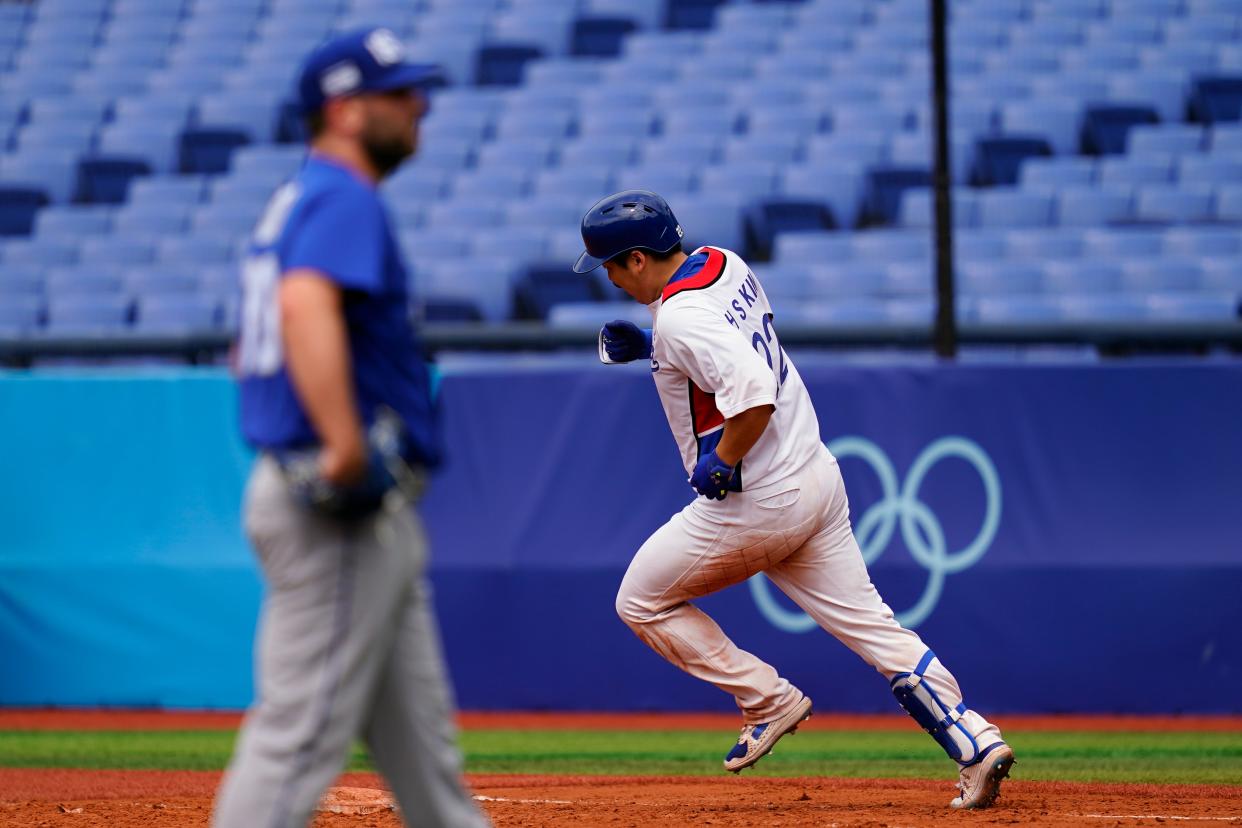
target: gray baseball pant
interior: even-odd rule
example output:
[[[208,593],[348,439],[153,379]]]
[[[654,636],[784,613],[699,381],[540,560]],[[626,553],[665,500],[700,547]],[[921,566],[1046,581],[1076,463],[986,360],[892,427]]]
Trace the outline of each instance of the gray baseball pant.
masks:
[[[219,791],[212,824],[218,828],[293,828],[306,825],[322,794],[342,770],[354,740],[362,737],[397,799],[407,825],[431,828],[472,828],[489,824],[462,785],[451,692],[447,681],[428,585],[423,577],[427,556],[426,538],[409,502],[399,498],[373,516],[350,524],[315,515],[290,497],[276,462],[261,456],[251,474],[245,505],[246,531],[258,555],[268,585],[256,641],[257,698],[246,717],[231,764]]]

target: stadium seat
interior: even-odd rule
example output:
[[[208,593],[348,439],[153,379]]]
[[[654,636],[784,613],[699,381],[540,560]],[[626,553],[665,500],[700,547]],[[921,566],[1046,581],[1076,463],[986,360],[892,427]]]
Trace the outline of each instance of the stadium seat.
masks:
[[[1197,77],[1193,81],[1188,103],[1190,115],[1193,119],[1208,124],[1237,121],[1242,117],[1242,75]]]
[[[1043,286],[1043,273],[1040,267],[1024,261],[966,261],[957,266],[957,288],[962,295],[1023,295],[1040,293]]]
[[[44,313],[44,300],[40,297],[29,295],[12,295],[6,292],[5,283],[0,278],[0,335],[10,335],[21,336],[30,334],[38,330],[42,324]]]
[[[1196,259],[1188,258],[1159,258],[1127,261],[1123,263],[1121,287],[1128,291],[1138,293],[1151,293],[1177,291],[1195,291],[1202,287],[1202,271]]]
[[[1053,190],[1069,186],[1090,185],[1096,180],[1096,163],[1093,159],[1078,157],[1058,157],[1048,158],[1032,157],[1023,161],[1019,176],[1019,182],[1022,189]]]
[[[620,54],[625,37],[637,28],[635,21],[626,17],[600,16],[586,16],[575,19],[572,29],[570,53],[576,56],[616,56]]]
[[[1083,236],[1076,231],[1068,228],[1044,228],[1040,227],[1008,230],[1004,234],[1006,256],[1010,261],[1027,262],[1050,261],[1079,258],[1082,254],[1084,247]]]
[[[902,194],[908,189],[929,187],[931,183],[931,175],[927,168],[878,166],[870,168],[866,174],[866,186],[860,220],[864,224],[878,224],[893,225],[899,219]]]
[[[130,299],[118,296],[113,297],[93,296],[54,296],[49,299],[47,306],[47,318],[45,330],[50,334],[64,336],[104,336],[127,329],[132,311]]]
[[[125,202],[131,181],[138,177],[151,174],[152,170],[148,162],[144,159],[109,156],[86,156],[78,164],[77,199],[86,203],[105,204],[118,204]]]
[[[980,193],[978,211],[979,223],[980,227],[1035,227],[1046,226],[1051,222],[1052,208],[1052,197],[1046,194],[1024,191],[1011,188],[998,189]]]
[[[1015,185],[1018,181],[1020,169],[1029,159],[1052,155],[1052,149],[1047,140],[1039,136],[1010,136],[987,137],[978,139],[975,144],[974,165],[970,181],[977,186]]]
[[[757,200],[748,207],[744,214],[744,225],[747,247],[757,260],[770,259],[777,234],[801,231],[818,231],[835,229],[836,225],[831,210],[825,202],[808,199],[796,199],[776,196]]]
[[[1086,260],[1066,260],[1045,263],[1043,282],[1046,293],[1061,296],[1095,293],[1115,293],[1122,284],[1122,270],[1119,264],[1113,262]]]
[[[1153,156],[1141,158],[1125,156],[1116,158],[1110,157],[1102,160],[1098,168],[1098,178],[1101,186],[1128,187],[1136,188],[1148,185],[1168,184],[1172,175],[1172,160],[1166,156]]]
[[[1213,190],[1209,187],[1201,185],[1157,185],[1139,187],[1136,198],[1136,217],[1143,221],[1178,223],[1208,221],[1214,218]]]
[[[1200,152],[1206,143],[1206,131],[1201,125],[1187,124],[1165,124],[1145,125],[1139,124],[1130,129],[1126,137],[1126,152],[1135,155],[1162,153],[1177,155]]]
[[[75,238],[60,237],[53,239],[16,239],[7,241],[2,248],[2,260],[6,268],[10,266],[28,266],[47,267],[78,262],[78,244]]]
[[[741,203],[732,203],[718,196],[698,196],[690,194],[671,195],[668,200],[684,231],[683,245],[688,251],[703,245],[720,246],[734,251],[745,257],[749,252],[746,247]]]
[[[1235,256],[1242,252],[1242,235],[1234,227],[1216,226],[1188,226],[1171,228],[1162,235],[1162,251],[1165,256],[1184,257]]]
[[[550,265],[534,265],[527,268],[514,284],[514,318],[547,320],[554,308],[569,303],[587,303],[604,301],[604,294],[599,283],[589,274],[577,274],[563,264]]]
[[[1108,259],[1135,258],[1149,258],[1161,255],[1163,245],[1161,232],[1147,228],[1126,228],[1124,229],[1095,229],[1087,230],[1084,235],[1084,256]]]
[[[1090,155],[1115,155],[1125,152],[1127,136],[1131,128],[1140,125],[1158,123],[1159,117],[1154,109],[1144,106],[1112,104],[1095,104],[1087,107],[1083,118],[1081,136],[1081,147],[1083,152]]]
[[[49,201],[47,193],[42,187],[0,184],[0,236],[30,235],[37,213]]]
[[[521,83],[524,67],[527,63],[543,56],[544,52],[539,47],[528,45],[489,44],[480,48],[477,53],[475,69],[475,82],[482,86],[516,86]]]
[[[136,331],[149,334],[178,335],[216,331],[220,325],[220,305],[216,299],[206,296],[188,294],[182,295],[142,296],[136,303],[134,326]]]
[[[420,293],[426,299],[452,299],[472,302],[479,310],[485,320],[498,323],[512,318],[512,292],[517,263],[507,257],[493,257],[484,259],[466,258],[443,261],[419,270],[417,274]]]
[[[1178,292],[1156,294],[1145,297],[1148,319],[1184,322],[1223,322],[1236,321],[1239,316],[1238,294],[1230,292],[1198,292],[1188,293]]]
[[[1178,159],[1177,180],[1180,185],[1215,187],[1231,184],[1242,183],[1242,156],[1224,157],[1209,155],[1190,155]]]
[[[1056,190],[1056,222],[1064,226],[1098,226],[1128,222],[1134,218],[1133,201],[1128,188],[1081,186],[1069,186]]]

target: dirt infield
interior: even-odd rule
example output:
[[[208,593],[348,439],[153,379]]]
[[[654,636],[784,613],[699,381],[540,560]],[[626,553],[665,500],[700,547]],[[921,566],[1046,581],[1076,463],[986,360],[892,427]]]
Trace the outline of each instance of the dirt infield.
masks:
[[[974,813],[953,813],[945,807],[954,794],[952,781],[817,778],[783,779],[752,777],[584,777],[475,774],[469,778],[476,796],[497,826],[681,828],[685,826],[793,828],[804,826],[867,826],[891,828],[938,825],[949,819],[965,824],[1062,826],[1199,825],[1242,827],[1242,787],[1031,782],[1022,780],[1020,764],[995,809]],[[207,825],[219,772],[20,769],[0,768],[0,826],[43,828],[90,826],[169,828]],[[160,712],[1,710],[0,729],[131,730],[235,729],[241,720],[237,714]],[[736,716],[712,714],[521,714],[467,713],[460,716],[463,728],[615,729],[734,729]],[[1241,731],[1239,717],[1182,717],[998,716],[1003,727],[1028,730]],[[372,774],[344,774],[337,784],[351,789],[340,802],[378,802],[356,814],[320,813],[315,826],[401,826],[400,817],[387,806],[382,780]],[[904,715],[850,716],[819,715],[806,724],[812,729],[906,729],[911,725]]]
[[[954,790],[949,783],[905,780],[722,778],[558,777],[476,775],[469,778],[476,795],[497,826],[681,828],[685,826],[797,828],[804,826],[932,826],[950,819],[966,824],[1014,824],[1047,826],[1242,825],[1242,789],[1205,786],[1090,785],[1009,781],[997,806],[987,812],[953,813],[945,807]],[[0,768],[0,825],[18,828],[50,828],[54,826],[101,826],[163,828],[206,825],[218,772],[16,770]],[[385,809],[364,815],[320,813],[314,824],[319,828],[346,826],[401,826],[398,814]],[[383,787],[379,778],[370,774],[347,774],[337,783],[369,792]]]

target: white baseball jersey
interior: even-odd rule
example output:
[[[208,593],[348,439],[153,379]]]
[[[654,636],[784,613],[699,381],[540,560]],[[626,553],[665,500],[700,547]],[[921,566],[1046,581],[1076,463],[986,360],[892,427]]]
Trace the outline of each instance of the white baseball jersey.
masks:
[[[773,483],[798,471],[823,449],[816,414],[800,375],[779,344],[771,308],[758,280],[737,253],[703,246],[674,274],[659,300],[650,305],[654,316],[652,370],[660,399],[689,475],[701,456],[713,450],[722,436],[725,420],[757,406],[774,403],[776,409],[765,431],[738,465],[732,488],[739,491]]]

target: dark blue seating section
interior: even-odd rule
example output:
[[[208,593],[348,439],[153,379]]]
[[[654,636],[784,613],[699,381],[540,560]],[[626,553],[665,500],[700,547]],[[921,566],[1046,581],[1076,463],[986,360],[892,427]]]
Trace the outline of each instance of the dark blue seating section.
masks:
[[[331,32],[373,23],[391,26],[419,58],[442,63],[450,85],[435,92],[419,156],[385,184],[425,317],[442,320],[546,318],[553,324],[581,325],[624,312],[600,274],[578,279],[565,273],[580,248],[577,221],[593,200],[624,186],[656,189],[668,198],[685,226],[687,243],[728,245],[750,256],[790,316],[825,322],[867,324],[931,319],[931,133],[925,0],[804,0],[798,3],[673,0],[44,0],[0,8],[0,331],[181,331],[229,325],[236,313],[235,262],[270,192],[300,164],[302,128],[288,100],[300,56]],[[1234,319],[1242,286],[1242,7],[1225,0],[957,0],[951,4],[951,148],[964,319]]]

